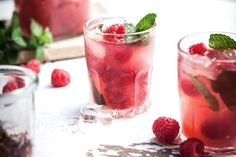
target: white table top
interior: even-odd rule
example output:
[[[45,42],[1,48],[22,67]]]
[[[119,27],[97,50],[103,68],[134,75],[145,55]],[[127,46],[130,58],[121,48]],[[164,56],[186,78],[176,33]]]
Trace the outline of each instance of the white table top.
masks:
[[[81,104],[88,102],[89,98],[89,85],[85,58],[81,58],[50,63],[46,63],[41,66],[40,79],[40,83],[35,97],[36,107],[36,142],[35,157],[55,157],[108,156],[112,154],[117,153],[116,149],[124,150],[119,147],[124,147],[126,151],[135,150],[142,150],[136,154],[143,152],[154,152],[162,148],[155,145],[150,145],[154,137],[151,127],[154,119],[160,116],[165,116],[172,117],[179,120],[179,102],[177,88],[177,52],[176,45],[179,38],[189,33],[205,31],[221,31],[236,32],[236,0],[171,0],[153,0],[143,1],[122,0],[118,1],[114,0],[107,1],[101,0],[110,15],[129,15],[133,16],[142,15],[152,11],[158,13],[158,26],[154,64],[152,87],[152,101],[151,108],[145,113],[134,118],[126,120],[119,120],[113,121],[111,127],[93,127],[85,133],[81,129],[78,123],[79,113],[79,108]],[[68,86],[61,88],[52,88],[50,85],[50,77],[51,73],[54,68],[61,68],[67,70],[71,75],[71,82]],[[169,156],[167,152],[155,155],[165,157]],[[3,12],[0,9],[0,16]],[[144,143],[149,141],[149,145]]]

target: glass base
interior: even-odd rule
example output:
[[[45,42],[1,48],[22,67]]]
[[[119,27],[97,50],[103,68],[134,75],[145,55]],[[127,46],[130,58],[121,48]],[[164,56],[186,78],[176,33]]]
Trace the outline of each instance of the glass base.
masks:
[[[223,155],[227,156],[227,155],[231,156],[232,155],[236,155],[236,147],[225,147],[221,148],[207,147],[206,145],[205,151],[207,154],[212,155]]]
[[[122,110],[111,110],[113,119],[119,119],[132,118],[139,114],[146,112],[150,106],[150,103],[146,103],[146,104],[141,105],[138,107],[128,109]]]
[[[150,106],[150,103],[147,103],[134,108],[127,109],[123,110],[116,110],[110,109],[105,106],[101,105],[97,105],[92,103],[87,103],[80,106],[80,113],[83,120],[84,121],[90,123],[94,123],[102,121],[102,122],[105,121],[106,122],[108,118],[109,120],[107,121],[111,121],[111,119],[120,119],[131,118],[139,114],[146,112]]]

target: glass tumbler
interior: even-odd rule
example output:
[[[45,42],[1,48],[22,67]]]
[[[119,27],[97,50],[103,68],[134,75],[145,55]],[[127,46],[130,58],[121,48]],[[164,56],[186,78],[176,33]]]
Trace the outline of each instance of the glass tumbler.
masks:
[[[90,10],[90,0],[15,0],[15,9],[19,16],[21,27],[25,35],[30,35],[30,25],[32,18],[44,27],[48,27],[52,33],[54,38],[62,38],[70,36],[76,35],[83,32],[83,25],[85,21],[89,18]]]
[[[150,94],[149,89],[151,82],[151,76],[153,65],[153,57],[155,41],[155,25],[151,28],[145,31],[133,33],[118,34],[106,33],[103,31],[112,25],[123,25],[126,21],[135,23],[135,19],[127,19],[120,17],[104,17],[102,18],[89,19],[84,25],[85,43],[85,52],[87,64],[91,87],[91,102],[103,106],[103,107],[111,110],[113,118],[123,118],[132,117],[147,110],[150,104]]]
[[[32,157],[33,152],[34,120],[34,92],[38,84],[38,78],[36,74],[32,71],[22,67],[18,66],[5,65],[1,65],[0,68],[0,157]]]
[[[212,47],[210,36],[214,34],[219,37],[219,34],[228,36],[232,39],[236,40],[236,34],[223,32],[205,32],[201,33],[198,33],[185,36],[178,42],[178,81],[180,101],[180,107],[183,135],[188,138],[191,137],[195,137],[201,139],[206,146],[206,150],[212,153],[220,154],[236,152],[236,76],[236,49],[216,48]],[[219,38],[215,38],[214,42],[218,42]]]

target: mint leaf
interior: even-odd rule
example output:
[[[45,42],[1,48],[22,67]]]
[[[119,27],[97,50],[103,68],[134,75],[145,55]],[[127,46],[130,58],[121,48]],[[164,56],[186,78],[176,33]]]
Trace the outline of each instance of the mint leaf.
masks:
[[[31,23],[30,27],[31,31],[31,34],[34,36],[38,37],[43,33],[43,29],[41,25],[34,20],[32,20]]]
[[[0,63],[2,63],[4,59],[4,51],[0,50]]]
[[[212,95],[205,85],[199,80],[197,76],[192,76],[190,75],[192,81],[194,85],[198,90],[204,97],[208,103],[210,108],[215,111],[218,111],[219,110],[219,106],[218,101],[214,96],[215,95]],[[202,77],[204,76],[200,76],[198,77]]]
[[[18,27],[13,30],[12,35],[11,37],[14,42],[20,46],[25,47],[27,46],[27,44],[24,39],[22,35],[22,33],[20,27]]]
[[[11,19],[10,27],[11,31],[12,31],[16,28],[20,26],[19,18],[16,12],[13,12],[13,15]]]
[[[35,57],[35,58],[40,60],[41,62],[44,58],[44,53],[43,46],[38,46],[37,48],[36,46]]]
[[[6,54],[7,60],[9,64],[16,64],[17,56],[18,56],[18,52],[11,44],[7,44],[6,46],[6,50],[4,51],[8,52]]]
[[[135,27],[135,31],[138,32],[144,31],[150,28],[154,25],[155,21],[155,20],[157,16],[155,13],[149,13],[140,20]]]
[[[53,42],[53,38],[51,32],[50,33],[49,28],[45,28],[43,31],[43,32],[39,37],[39,43],[43,45],[44,44]]]
[[[236,49],[236,41],[230,37],[226,35],[222,34],[211,34],[209,40],[209,45],[211,48],[218,49]]]
[[[4,29],[0,29],[0,45],[4,43],[5,39],[5,30]]]

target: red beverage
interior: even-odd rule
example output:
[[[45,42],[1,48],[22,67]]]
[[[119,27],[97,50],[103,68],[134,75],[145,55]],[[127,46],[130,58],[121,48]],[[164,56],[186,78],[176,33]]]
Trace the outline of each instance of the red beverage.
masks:
[[[236,49],[224,48],[210,48],[211,42],[209,39],[210,33],[202,33],[191,35],[182,38],[178,44],[178,79],[181,111],[182,127],[183,134],[188,138],[191,137],[195,137],[200,139],[208,146],[208,150],[217,153],[222,153],[236,151],[236,73]],[[236,34],[227,34],[227,35],[236,40]]]
[[[83,26],[84,22],[88,19],[89,15],[89,0],[15,0],[16,12],[19,14],[21,26],[24,32],[27,36],[30,32],[30,27],[31,19],[33,19],[39,23],[44,27],[48,27],[52,33],[54,37],[62,37],[79,34],[83,32]]]
[[[88,21],[85,27],[85,48],[87,64],[91,83],[92,101],[97,104],[103,105],[115,111],[113,117],[119,118],[122,117],[132,117],[137,114],[146,111],[149,105],[149,94],[150,80],[152,69],[152,62],[154,47],[154,26],[148,30],[143,32],[127,34],[125,29],[124,34],[111,34],[102,30],[108,30],[108,27],[115,23],[119,22],[119,24],[113,25],[118,31],[124,31],[123,23],[125,19],[121,18],[103,18]]]

